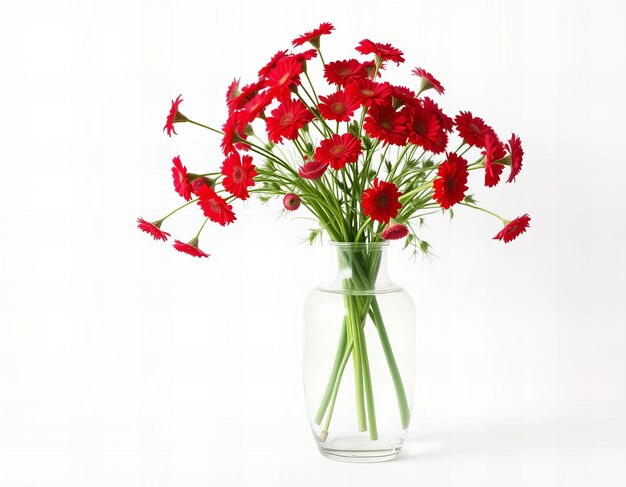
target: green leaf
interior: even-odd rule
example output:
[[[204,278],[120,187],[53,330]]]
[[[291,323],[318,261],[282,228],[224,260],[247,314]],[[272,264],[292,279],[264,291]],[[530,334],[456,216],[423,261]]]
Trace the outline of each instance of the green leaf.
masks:
[[[464,197],[464,202],[470,204],[477,204],[477,200],[474,197],[474,195],[468,195]]]

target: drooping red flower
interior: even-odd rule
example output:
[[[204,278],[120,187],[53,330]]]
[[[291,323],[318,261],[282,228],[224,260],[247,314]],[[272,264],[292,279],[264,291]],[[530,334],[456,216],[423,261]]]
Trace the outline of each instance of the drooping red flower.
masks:
[[[233,100],[237,98],[241,93],[239,85],[241,80],[235,78],[230,84],[227,89],[226,96],[226,102],[230,112],[231,106]]]
[[[288,211],[295,211],[300,207],[301,201],[299,196],[293,193],[289,193],[284,196],[283,200],[283,204],[284,208]]]
[[[322,164],[329,164],[333,169],[338,170],[342,169],[347,163],[355,163],[362,151],[361,143],[359,139],[350,133],[340,135],[334,134],[329,138],[321,141],[320,145],[316,150],[314,156],[315,160]]]
[[[282,50],[277,52],[265,66],[259,70],[258,74],[260,79],[265,79],[280,60],[287,56],[287,50]]]
[[[192,185],[186,168],[181,161],[180,156],[177,156],[172,159],[173,165],[171,170],[175,189],[178,194],[188,201],[191,199],[191,195],[193,191]]]
[[[324,22],[317,28],[300,36],[292,41],[292,45],[295,47],[301,46],[307,42],[310,42],[318,50],[320,46],[320,36],[330,34],[336,28],[330,23]]]
[[[327,169],[330,164],[324,164],[314,160],[305,163],[298,171],[298,174],[304,179],[310,179],[312,180],[321,178]]]
[[[363,127],[365,131],[369,136],[382,141],[384,145],[390,144],[395,145],[404,145],[407,140],[408,133],[406,116],[402,113],[397,112],[391,105],[384,105],[382,106],[373,106],[368,110]]]
[[[514,181],[516,177],[522,169],[522,161],[524,154],[520,138],[513,134],[508,142],[506,146],[511,158],[511,171],[507,182],[510,183]]]
[[[340,86],[344,86],[350,82],[359,79],[367,78],[367,72],[362,63],[354,59],[348,59],[327,63],[324,67],[324,76],[329,84],[335,84]]]
[[[248,123],[248,114],[241,112],[234,111],[228,115],[230,116],[222,127],[224,134],[221,145],[224,155],[227,155],[237,150],[249,151],[249,146],[245,143],[247,136],[245,133],[245,129]]]
[[[241,110],[265,87],[265,80],[258,80],[253,83],[247,85],[240,89],[238,93],[233,93],[234,96],[227,101],[229,112],[230,113],[235,110]]]
[[[377,63],[373,60],[371,61],[366,61],[362,63],[364,67],[367,74],[367,78],[373,80],[377,77],[382,77],[382,71],[386,69],[386,64],[382,61],[377,67]]]
[[[271,112],[271,116],[266,119],[266,123],[269,140],[275,143],[281,143],[283,138],[293,140],[298,137],[298,131],[314,118],[313,114],[300,100],[288,99]]]
[[[459,203],[464,199],[467,188],[466,184],[468,179],[467,161],[455,153],[449,153],[446,160],[438,167],[438,176],[433,183],[433,199],[437,201],[443,209],[448,209],[453,205]]]
[[[161,240],[166,241],[170,234],[161,230],[160,228],[163,220],[153,222],[149,222],[141,218],[137,218],[138,228],[144,232],[149,234],[156,240]]]
[[[411,73],[421,78],[421,82],[420,93],[431,88],[435,89],[439,94],[443,94],[445,90],[439,81],[430,73],[421,68],[415,68],[414,68]]]
[[[409,232],[408,228],[402,224],[397,223],[392,225],[387,226],[381,233],[381,237],[386,240],[397,240],[403,238],[407,236]]]
[[[505,157],[506,155],[503,143],[494,135],[488,134],[485,138],[485,149],[481,152],[485,157],[485,185],[488,187],[493,187],[499,182],[501,173],[503,172],[504,166],[501,164],[496,164],[495,162]]]
[[[436,154],[443,152],[445,150],[447,142],[447,135],[444,130],[434,107],[422,104],[420,105],[406,106],[400,111],[406,115],[408,122],[408,141]]]
[[[207,185],[202,185],[198,190],[198,195],[199,199],[198,204],[202,208],[204,215],[212,221],[224,226],[233,222],[237,219],[232,209],[232,206],[229,204],[214,191],[214,189]]]
[[[194,257],[207,257],[211,256],[199,249],[198,244],[199,246],[198,238],[193,238],[190,242],[186,243],[182,242],[179,240],[175,240],[173,247],[180,252],[185,253]]]
[[[364,214],[374,220],[380,222],[388,223],[390,219],[395,218],[402,205],[399,200],[401,194],[395,184],[389,182],[381,181],[376,177],[373,182],[373,187],[364,191],[362,197],[362,206]]]
[[[267,84],[273,96],[281,100],[290,96],[290,91],[301,83],[300,75],[303,73],[303,60],[293,55],[287,55],[279,60],[274,68],[269,72]]]
[[[352,96],[348,94],[343,90],[339,90],[327,96],[320,96],[319,110],[322,117],[327,120],[332,120],[340,122],[349,122],[356,109],[360,106],[357,100]]]
[[[199,176],[192,181],[193,194],[197,195],[199,190],[202,185],[207,185],[212,188],[214,188],[216,183],[217,182],[213,179],[205,176]]]
[[[373,54],[382,61],[389,61],[394,62],[398,65],[406,60],[403,57],[403,52],[387,43],[376,43],[364,38],[355,49],[363,55]]]
[[[179,95],[176,100],[172,100],[172,103],[170,111],[166,119],[166,123],[163,129],[164,132],[167,131],[167,135],[171,137],[171,133],[177,134],[174,128],[174,123],[187,122],[188,118],[180,112],[178,108],[180,104],[183,100],[181,98],[182,95]]]
[[[408,88],[403,86],[396,86],[392,85],[392,104],[395,109],[397,109],[404,105],[412,106],[420,103],[414,92]]]
[[[255,185],[253,178],[257,175],[255,167],[252,163],[253,159],[248,155],[241,156],[236,150],[228,156],[222,165],[221,172],[225,177],[223,181],[224,188],[231,194],[245,201],[249,196],[248,188]]]
[[[507,243],[513,240],[518,236],[526,231],[529,225],[531,219],[528,214],[524,214],[524,215],[513,220],[508,223],[493,239],[501,240]]]
[[[382,105],[390,102],[393,91],[389,83],[381,83],[375,82],[369,79],[359,79],[351,82],[346,86],[345,91],[363,105],[370,107],[374,105]]]
[[[469,112],[465,112],[461,111],[455,118],[454,120],[459,134],[467,144],[480,148],[485,148],[485,136],[490,134],[495,137],[495,133],[492,128],[488,125],[479,117],[475,117]]]

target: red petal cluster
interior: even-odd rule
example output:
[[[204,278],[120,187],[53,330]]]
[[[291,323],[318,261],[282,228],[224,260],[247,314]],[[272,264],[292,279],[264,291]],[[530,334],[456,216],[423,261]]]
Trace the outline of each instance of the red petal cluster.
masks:
[[[393,91],[389,83],[381,83],[375,82],[369,79],[359,79],[349,83],[346,87],[346,93],[356,99],[358,103],[370,107],[374,105],[382,105],[391,102]]]
[[[479,117],[475,117],[469,112],[465,112],[461,111],[455,118],[454,121],[459,134],[467,144],[481,148],[485,148],[485,137],[488,135],[496,136],[492,128],[488,125]]]
[[[511,171],[507,182],[510,183],[514,181],[516,177],[522,169],[522,161],[524,153],[523,149],[521,145],[521,140],[513,133],[511,137],[506,146],[511,158]]]
[[[524,215],[513,220],[508,223],[493,239],[502,240],[505,244],[513,240],[518,236],[526,231],[529,225],[531,219],[528,214],[524,214]]]
[[[433,183],[433,199],[437,201],[443,209],[448,209],[455,204],[459,203],[464,199],[467,188],[466,184],[468,179],[467,161],[455,153],[449,153],[446,160],[438,167],[438,176]]]
[[[381,233],[381,237],[386,240],[396,240],[401,239],[407,236],[409,231],[406,225],[396,223],[392,225],[387,226]]]
[[[399,65],[400,63],[404,62],[403,52],[389,44],[377,43],[367,39],[363,39],[356,48],[357,51],[364,55],[373,54],[382,61],[389,61],[394,62]]]
[[[166,131],[168,136],[172,137],[171,136],[172,133],[177,134],[174,128],[175,123],[183,122],[187,122],[189,120],[179,111],[178,107],[183,100],[181,98],[182,95],[180,95],[174,100],[172,100],[172,104],[163,129],[164,133]]]
[[[485,157],[485,185],[488,187],[493,187],[499,182],[502,171],[503,173],[504,165],[494,163],[505,157],[506,154],[503,143],[494,135],[489,134],[485,138],[485,150],[482,152]]]
[[[198,240],[199,239],[195,238],[188,243],[181,242],[180,240],[175,240],[173,247],[180,252],[185,253],[194,257],[209,257],[210,255],[204,252],[198,248]]]
[[[255,167],[252,163],[253,159],[248,155],[240,156],[239,152],[234,152],[227,157],[222,166],[221,172],[225,177],[223,181],[224,188],[231,194],[245,201],[249,196],[248,188],[255,185],[253,178],[257,175]]]
[[[315,48],[319,48],[319,41],[321,36],[330,34],[334,30],[334,26],[330,23],[324,22],[317,28],[300,36],[292,41],[292,45],[295,47],[301,46],[307,42],[310,42]]]
[[[408,129],[408,141],[414,144],[421,146],[424,150],[432,152],[436,154],[444,152],[448,141],[448,137],[441,119],[443,114],[434,105],[423,100],[422,103],[404,107],[401,112],[405,114],[407,119]]]
[[[421,78],[421,85],[420,92],[424,91],[431,88],[435,89],[439,94],[443,94],[445,90],[439,81],[430,73],[421,68],[415,68],[414,68],[411,73]]]
[[[175,189],[178,194],[188,201],[191,199],[191,195],[193,192],[193,188],[192,183],[189,179],[187,170],[185,166],[183,166],[179,155],[173,158],[173,166],[171,170]]]
[[[149,234],[156,240],[161,240],[166,241],[170,234],[161,230],[160,227],[163,221],[149,222],[141,218],[137,218],[138,228],[144,232]]]
[[[373,187],[364,191],[362,197],[362,206],[364,214],[374,220],[380,222],[388,223],[390,219],[395,218],[402,205],[399,201],[401,194],[395,184],[389,182],[381,181],[376,177],[373,182]]]
[[[321,178],[327,169],[328,168],[328,164],[321,163],[317,161],[308,161],[299,169],[298,174],[304,179],[310,179],[312,180]]]
[[[354,97],[348,94],[343,90],[339,90],[327,96],[320,96],[319,98],[321,102],[318,107],[321,115],[324,119],[342,122],[349,122],[355,111],[361,105]]]
[[[324,76],[329,84],[335,84],[340,86],[344,86],[350,82],[355,80],[367,78],[368,74],[365,65],[354,59],[329,62],[324,67]]]
[[[334,134],[329,138],[322,141],[314,154],[314,159],[321,164],[329,164],[333,169],[338,170],[342,169],[348,163],[355,163],[362,151],[361,143],[359,139],[350,133],[340,135]]]
[[[368,110],[364,125],[365,132],[371,137],[382,141],[385,145],[389,144],[402,146],[406,144],[408,132],[407,118],[404,113],[397,112],[392,105],[385,105],[381,106],[373,106]]]
[[[236,217],[230,205],[214,191],[214,189],[207,185],[202,185],[198,191],[198,195],[199,199],[198,204],[202,208],[204,215],[212,221],[224,226],[235,221]]]
[[[313,113],[299,100],[287,99],[278,107],[271,112],[271,117],[266,118],[266,123],[269,140],[275,143],[281,143],[283,138],[293,140],[298,137],[298,131],[312,120],[314,117]]]

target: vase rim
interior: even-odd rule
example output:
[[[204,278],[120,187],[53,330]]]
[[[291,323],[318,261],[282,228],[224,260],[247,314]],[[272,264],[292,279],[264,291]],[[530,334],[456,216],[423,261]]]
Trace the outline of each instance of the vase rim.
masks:
[[[344,248],[351,248],[362,249],[373,248],[371,249],[386,247],[389,245],[389,241],[374,242],[346,242],[330,241],[330,245],[335,247]]]

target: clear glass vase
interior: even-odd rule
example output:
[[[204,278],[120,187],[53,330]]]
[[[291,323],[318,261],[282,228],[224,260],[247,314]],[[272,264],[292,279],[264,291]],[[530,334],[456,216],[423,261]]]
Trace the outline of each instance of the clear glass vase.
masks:
[[[337,275],[331,283],[318,287],[311,292],[305,304],[304,357],[304,380],[306,404],[311,426],[320,452],[328,458],[350,462],[379,462],[393,459],[400,452],[409,424],[415,383],[415,309],[410,296],[399,286],[391,281],[387,275],[386,262],[387,242],[375,243],[333,243],[332,248],[337,266]]]

